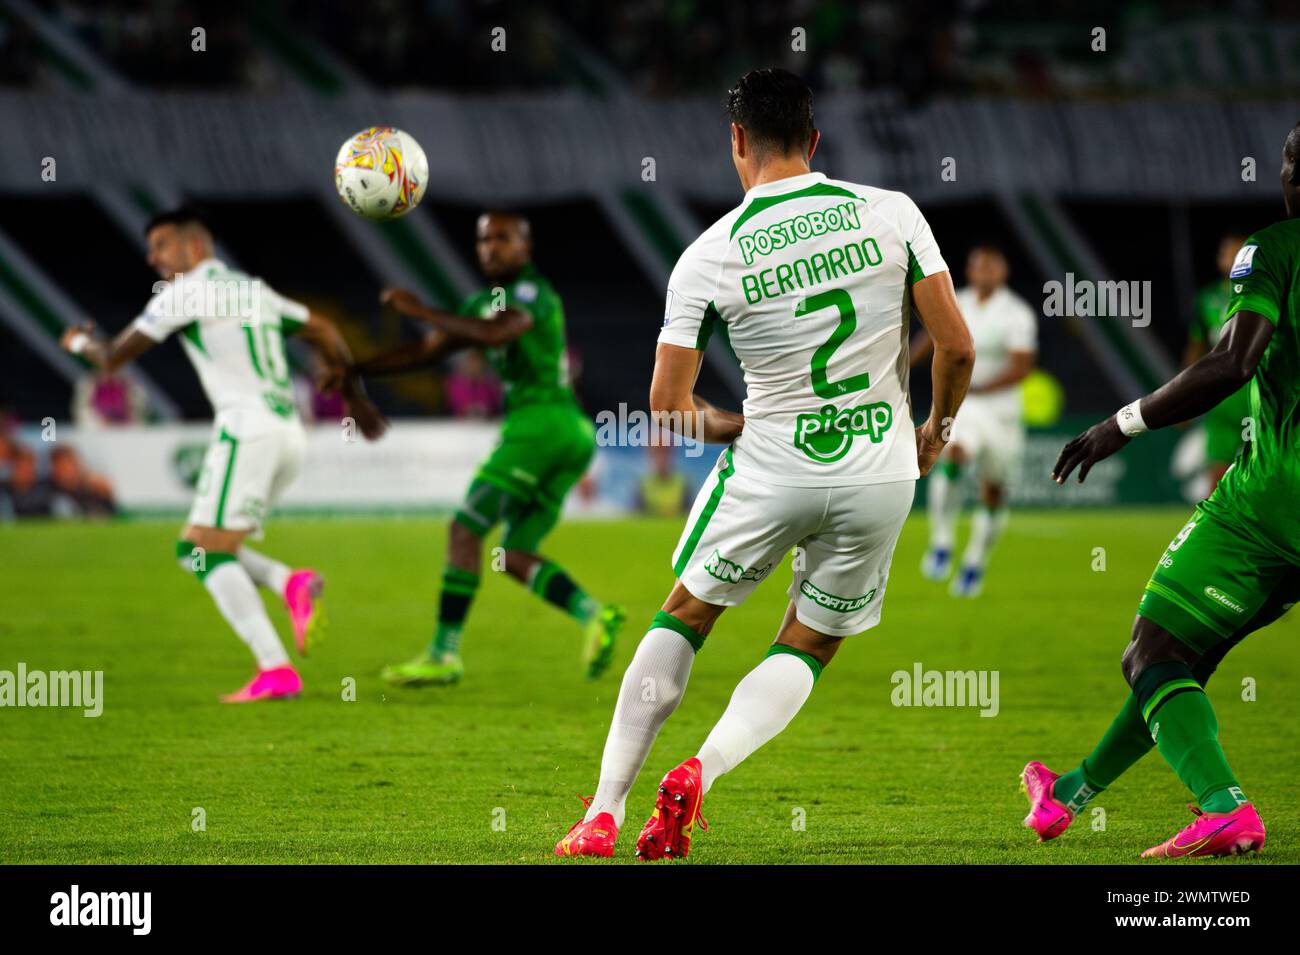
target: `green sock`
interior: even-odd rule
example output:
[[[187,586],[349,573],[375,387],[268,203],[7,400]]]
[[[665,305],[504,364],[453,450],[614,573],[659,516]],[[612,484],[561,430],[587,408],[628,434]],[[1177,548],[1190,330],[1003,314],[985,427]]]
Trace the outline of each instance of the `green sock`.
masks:
[[[1218,722],[1210,701],[1188,667],[1179,661],[1151,665],[1140,675],[1134,685],[1134,693],[1156,745],[1167,762],[1192,793],[1203,810],[1209,812],[1228,812],[1247,800],[1229,766],[1218,741]]]
[[[590,620],[599,610],[601,605],[582,591],[570,577],[556,563],[543,559],[536,567],[529,585],[532,591],[565,612],[584,623]]]
[[[1062,775],[1053,788],[1055,796],[1077,814],[1100,792],[1108,788],[1155,746],[1135,698],[1131,693],[1092,753],[1076,768]],[[1191,671],[1194,678],[1203,688],[1234,642],[1226,641],[1207,652]]]
[[[463,626],[479,584],[479,575],[450,565],[444,571],[440,597],[438,622],[435,636],[429,647],[429,655],[436,658],[445,655],[458,653]]]
[[[1076,768],[1062,775],[1055,784],[1053,791],[1056,798],[1077,814],[1099,793],[1107,788],[1152,748],[1154,744],[1134,698],[1131,694],[1091,754]]]

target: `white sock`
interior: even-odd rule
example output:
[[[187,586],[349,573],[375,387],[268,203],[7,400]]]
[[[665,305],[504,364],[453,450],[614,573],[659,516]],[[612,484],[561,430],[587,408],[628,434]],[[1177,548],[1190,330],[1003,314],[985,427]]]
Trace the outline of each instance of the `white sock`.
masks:
[[[239,561],[227,561],[210,570],[203,579],[203,584],[212,596],[220,612],[241,639],[249,646],[257,660],[259,669],[264,670],[289,665],[289,659],[279,638],[266,613],[265,608],[250,576]]]
[[[641,641],[625,673],[603,754],[598,789],[584,818],[589,821],[602,812],[612,813],[616,825],[621,826],[624,819],[626,798],[646,758],[663,723],[676,708],[683,695],[695,655],[695,649],[682,634],[668,628],[652,627]]]
[[[709,735],[696,757],[701,761],[703,789],[707,792],[717,777],[731,770],[756,750],[783,730],[797,713],[812,691],[815,680],[812,668],[801,658],[789,653],[777,653],[767,657],[738,684],[724,713]]]
[[[948,477],[945,463],[938,462],[927,478],[927,510],[931,548],[952,550],[955,544],[955,529],[957,514],[960,509],[963,486],[959,478],[955,480]]]
[[[255,584],[270,589],[278,595],[282,595],[288,579],[292,572],[289,567],[265,555],[246,546],[241,546],[236,555],[238,560]]]
[[[1004,506],[992,510],[982,505],[976,508],[972,518],[971,535],[962,559],[962,566],[984,570],[994,545],[1005,527],[1009,514],[1009,509]]]

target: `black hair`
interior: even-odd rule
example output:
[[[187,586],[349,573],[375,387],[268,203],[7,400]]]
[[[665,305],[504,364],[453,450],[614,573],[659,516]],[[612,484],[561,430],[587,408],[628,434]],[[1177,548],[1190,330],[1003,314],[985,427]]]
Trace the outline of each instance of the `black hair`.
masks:
[[[147,222],[144,228],[146,236],[155,228],[165,225],[175,225],[179,227],[190,226],[199,226],[211,233],[211,229],[200,211],[191,205],[185,205],[170,210],[166,210],[155,214]]]
[[[806,152],[814,131],[812,91],[801,78],[783,69],[772,68],[752,70],[741,77],[735,86],[728,91],[727,110],[731,121],[744,128],[758,152],[770,151],[786,155],[796,151]]]

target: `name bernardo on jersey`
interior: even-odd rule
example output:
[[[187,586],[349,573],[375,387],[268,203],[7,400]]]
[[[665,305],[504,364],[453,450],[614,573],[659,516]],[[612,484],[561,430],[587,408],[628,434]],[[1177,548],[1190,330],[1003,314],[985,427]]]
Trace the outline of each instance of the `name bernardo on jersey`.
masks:
[[[745,429],[733,444],[737,466],[772,485],[830,487],[916,479],[915,445],[903,424],[911,412],[907,395],[906,338],[911,284],[947,269],[924,217],[907,195],[809,173],[751,187],[740,205],[712,225],[683,253],[670,279],[660,343],[705,349],[716,327],[722,327],[745,375]]]
[[[883,256],[875,239],[869,237],[844,245],[741,275],[741,290],[748,304],[756,304],[763,300],[864,271],[883,263]],[[828,209],[811,211],[738,236],[736,241],[744,264],[750,267],[756,259],[795,245],[801,241],[840,231],[856,231],[862,229],[857,202],[846,202]]]

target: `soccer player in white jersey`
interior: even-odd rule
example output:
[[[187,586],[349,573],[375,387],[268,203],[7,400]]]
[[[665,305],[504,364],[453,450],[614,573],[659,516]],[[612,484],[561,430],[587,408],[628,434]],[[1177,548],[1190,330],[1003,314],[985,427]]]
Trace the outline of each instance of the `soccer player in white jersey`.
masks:
[[[1022,421],[1021,381],[1034,369],[1037,349],[1037,325],[1033,309],[1005,285],[1010,271],[1004,252],[992,244],[982,244],[969,251],[966,267],[967,286],[956,293],[959,306],[969,324],[977,355],[968,394],[953,428],[950,441],[928,481],[927,506],[930,535],[929,547],[921,565],[923,575],[940,582],[952,574],[956,520],[963,501],[963,470],[972,465],[978,479],[978,502],[972,519],[969,539],[949,592],[955,597],[976,597],[981,592],[985,567],[1008,518],[1008,485],[1018,470],[1023,456],[1025,437]],[[923,329],[911,349],[913,365],[929,355],[933,344]]]
[[[819,135],[813,124],[811,91],[798,77],[781,70],[758,70],[745,75],[729,95],[732,158],[746,196],[683,253],[670,278],[650,397],[652,409],[669,426],[709,442],[728,444],[698,495],[672,560],[678,580],[624,674],[602,760],[598,789],[585,814],[555,848],[557,855],[612,855],[627,796],[660,728],[681,700],[693,660],[723,610],[741,603],[796,548],[789,603],[768,654],[736,687],[726,710],[698,752],[665,775],[635,851],[642,860],[686,856],[703,797],[716,780],[781,731],[795,716],[844,638],[878,624],[894,544],[910,507],[916,480],[937,458],[966,389],[974,353],[943,259],[927,224],[912,200],[901,193],[826,178],[809,170]],[[742,365],[747,389],[743,415],[716,408],[692,394],[704,348],[721,322]],[[913,431],[909,398],[907,342],[910,308],[915,307],[935,342],[934,403],[929,419]]]
[[[180,209],[155,216],[146,227],[148,263],[162,279],[141,315],[112,340],[98,339],[92,322],[65,331],[62,346],[103,370],[116,371],[177,331],[215,413],[214,436],[205,457],[193,504],[175,550],[182,569],[194,573],[210,593],[219,611],[255,655],[258,672],[246,686],[222,698],[223,702],[245,702],[297,695],[302,686],[254,585],[266,587],[286,601],[299,653],[306,653],[318,630],[322,579],[314,570],[295,570],[243,544],[249,533],[258,532],[271,505],[298,474],[305,446],[304,432],[294,402],[283,336],[296,333],[316,348],[330,367],[346,367],[351,357],[335,326],[303,305],[278,295],[259,280],[233,270],[216,258],[212,234],[194,210]],[[366,438],[378,437],[386,425],[355,382],[345,394],[350,412]]]

